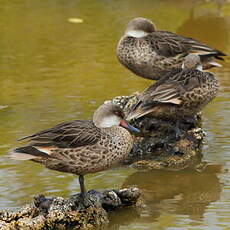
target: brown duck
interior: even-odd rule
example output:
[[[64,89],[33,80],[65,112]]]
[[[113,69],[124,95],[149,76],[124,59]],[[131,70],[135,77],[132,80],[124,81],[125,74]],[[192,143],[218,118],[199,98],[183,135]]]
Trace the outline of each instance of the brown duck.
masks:
[[[132,148],[133,144],[133,138],[127,129],[138,133],[139,130],[129,125],[124,119],[124,112],[116,105],[110,103],[101,105],[95,112],[93,117],[93,121],[89,120],[78,120],[62,123],[54,127],[20,139],[20,140],[29,139],[29,144],[25,146],[14,149],[10,154],[11,158],[22,160],[31,160],[45,165],[47,168],[55,170],[79,175],[79,181],[81,190],[81,194],[84,198],[86,192],[84,184],[84,174],[93,173],[107,169],[125,158]]]
[[[157,80],[163,76],[167,72],[175,68],[180,68],[186,55],[192,53],[199,55],[204,69],[208,69],[214,66],[220,67],[221,65],[215,62],[214,59],[218,59],[223,60],[222,56],[227,56],[222,52],[212,48],[194,39],[185,37],[166,31],[159,31],[151,21],[147,19],[139,17],[132,20],[128,23],[124,36],[120,40],[117,47],[117,56],[120,62],[130,70],[137,75],[145,78]]]
[[[138,102],[127,116],[127,120],[137,119],[148,114],[155,118],[163,120],[176,122],[177,121],[184,121],[192,119],[196,113],[202,110],[204,106],[208,104],[217,94],[219,87],[218,81],[213,73],[207,72],[203,72],[199,56],[190,53],[185,59],[183,65],[183,69],[175,69],[169,72],[154,84],[148,88],[141,94]]]

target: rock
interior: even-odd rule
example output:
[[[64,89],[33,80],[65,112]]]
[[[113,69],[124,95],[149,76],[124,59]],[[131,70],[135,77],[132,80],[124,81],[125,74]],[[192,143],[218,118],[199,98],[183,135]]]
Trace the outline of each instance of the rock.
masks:
[[[142,131],[141,136],[135,136],[135,145],[129,156],[122,164],[130,164],[137,169],[148,169],[146,170],[155,169],[180,170],[191,167],[196,168],[201,164],[202,158],[201,150],[205,134],[201,127],[201,114],[196,114],[198,115],[189,121],[179,123],[179,136],[178,138],[175,132],[175,124],[156,119],[150,116],[145,116],[131,122],[133,126],[138,128]],[[119,96],[104,103],[111,102],[120,106],[124,111],[126,115],[138,100],[138,93],[128,96]]]
[[[14,230],[21,229],[25,230],[58,229],[94,229],[99,226],[107,225],[109,223],[108,212],[124,206],[134,206],[138,201],[140,194],[139,190],[136,188],[126,188],[119,190],[107,190],[101,193],[94,190],[89,191],[85,200],[78,194],[74,195],[69,198],[55,197],[51,198],[47,198],[43,195],[34,196],[34,204],[27,205],[16,211],[4,210],[0,210],[0,230]]]
[[[78,194],[74,195],[69,198],[56,197],[52,198],[47,198],[43,195],[34,196],[34,204],[27,205],[16,211],[4,210],[0,210],[0,230],[13,230],[21,229],[25,230],[56,229],[93,229],[109,224],[108,213],[118,208],[125,207],[129,207],[133,208],[134,217],[138,215],[138,210],[134,207],[141,207],[143,203],[140,198],[140,191],[136,188],[125,188],[118,190],[110,189],[101,193],[94,190],[89,191],[85,200]],[[134,136],[135,144],[133,149],[126,160],[121,163],[131,165],[137,169],[152,170],[158,169],[177,170],[181,170],[187,168],[194,168],[199,172],[205,169],[206,164],[202,162],[202,156],[201,151],[203,140],[205,135],[201,127],[201,116],[199,113],[195,118],[188,122],[179,124],[179,136],[175,135],[175,124],[158,120],[149,116],[143,117],[132,122],[134,126],[142,130],[141,136]],[[138,99],[138,92],[130,96],[120,96],[115,98],[109,102],[119,105],[124,111],[127,114]]]

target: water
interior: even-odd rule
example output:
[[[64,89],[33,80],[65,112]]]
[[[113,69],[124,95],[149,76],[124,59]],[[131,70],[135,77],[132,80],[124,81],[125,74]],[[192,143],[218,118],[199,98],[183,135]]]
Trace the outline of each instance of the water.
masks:
[[[79,185],[76,177],[49,170],[32,162],[21,162],[9,160],[5,156],[8,151],[17,145],[15,140],[20,137],[52,126],[60,122],[75,119],[90,119],[94,110],[104,101],[118,95],[127,95],[143,89],[149,85],[150,81],[137,77],[118,63],[115,53],[116,45],[128,21],[133,17],[140,16],[149,18],[155,22],[158,28],[171,31],[199,39],[230,54],[230,36],[229,32],[230,20],[230,4],[218,5],[216,1],[205,2],[197,1],[168,0],[162,1],[138,0],[80,0],[76,1],[52,0],[43,1],[35,0],[16,0],[6,1],[2,0],[0,4],[0,117],[1,124],[0,129],[1,138],[0,143],[1,156],[0,163],[0,208],[15,208],[31,201],[34,195],[41,193],[50,196],[66,196],[79,192]],[[217,98],[206,107],[203,116],[203,126],[207,134],[203,151],[204,158],[209,164],[206,170],[201,173],[190,170],[175,172],[156,171],[150,172],[139,172],[129,167],[119,167],[95,174],[86,176],[86,184],[88,189],[102,189],[134,185],[141,189],[147,206],[140,213],[126,209],[112,214],[110,229],[128,230],[133,229],[218,229],[229,229],[230,223],[230,162],[230,120],[229,84],[230,64],[228,57],[223,68],[214,70],[220,79],[221,89]],[[68,22],[69,18],[82,18],[84,23],[76,24]]]

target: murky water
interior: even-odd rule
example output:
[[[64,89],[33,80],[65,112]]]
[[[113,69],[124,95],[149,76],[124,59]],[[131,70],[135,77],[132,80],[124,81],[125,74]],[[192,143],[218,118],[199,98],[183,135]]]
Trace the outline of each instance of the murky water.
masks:
[[[115,54],[116,45],[128,21],[133,17],[141,16],[153,19],[159,28],[172,31],[199,39],[230,54],[230,3],[219,5],[214,1],[198,4],[201,1],[171,0],[164,1],[136,0],[55,0],[40,1],[36,0],[2,0],[0,4],[0,131],[1,138],[0,143],[1,154],[0,165],[0,208],[13,207],[18,207],[31,201],[33,196],[40,193],[50,196],[56,195],[67,196],[79,191],[78,179],[70,175],[48,170],[43,167],[32,162],[20,162],[8,160],[5,156],[9,150],[18,144],[14,141],[20,137],[49,127],[60,122],[75,119],[90,119],[94,110],[105,100],[118,95],[127,95],[135,91],[143,89],[149,85],[150,81],[137,77],[118,63]],[[221,90],[217,98],[205,108],[203,119],[203,126],[207,133],[203,152],[204,158],[209,164],[206,170],[201,173],[191,170],[176,172],[155,171],[151,172],[140,172],[128,167],[121,167],[86,176],[87,189],[101,189],[135,185],[141,188],[147,205],[141,213],[134,212],[127,209],[111,215],[111,229],[230,229],[230,123],[230,104],[229,99],[230,85],[229,81],[230,69],[230,62],[228,57],[223,68],[215,70],[221,84]],[[68,18],[81,18],[85,21],[79,25],[68,22]]]

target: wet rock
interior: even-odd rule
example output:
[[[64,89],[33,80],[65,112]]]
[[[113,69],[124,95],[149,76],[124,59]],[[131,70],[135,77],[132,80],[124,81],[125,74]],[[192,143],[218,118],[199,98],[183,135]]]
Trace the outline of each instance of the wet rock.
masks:
[[[107,212],[125,206],[134,206],[138,201],[140,194],[139,190],[136,188],[126,188],[119,190],[107,190],[101,193],[94,190],[88,192],[85,200],[78,194],[74,195],[69,198],[56,197],[52,198],[47,198],[43,195],[34,196],[34,204],[27,205],[16,211],[6,210],[0,210],[0,230],[11,230],[21,229],[25,230],[53,229],[94,229],[99,226],[107,225],[109,221]]]
[[[92,190],[87,193],[87,197],[83,200],[78,194],[66,199],[61,197],[47,198],[43,195],[39,195],[34,198],[34,203],[26,206],[16,211],[4,210],[0,210],[0,229],[5,230],[26,229],[24,230],[55,229],[94,229],[100,226],[107,225],[109,221],[108,217],[108,213],[118,208],[125,207],[137,207],[141,206],[140,191],[136,188],[116,190],[112,189],[101,192]],[[135,144],[133,149],[126,160],[121,163],[128,164],[138,169],[152,170],[157,169],[181,170],[187,168],[194,168],[199,172],[205,169],[206,165],[202,163],[202,157],[201,150],[203,141],[205,134],[201,127],[201,116],[200,114],[190,120],[183,123],[178,124],[179,132],[179,136],[175,131],[175,124],[158,120],[149,116],[144,117],[133,121],[133,125],[142,131],[141,136],[134,136]],[[127,114],[135,103],[138,101],[138,92],[130,96],[122,96],[114,98],[111,102],[120,106]],[[135,216],[139,215],[134,210]]]
[[[192,167],[195,168],[200,164],[201,164],[202,156],[201,152],[203,141],[205,134],[201,127],[201,114],[199,114],[189,120],[179,123],[177,130],[176,124],[156,119],[150,116],[145,116],[131,122],[131,124],[141,130],[141,135],[135,137],[135,145],[129,156],[122,164],[129,164],[138,169],[160,169],[179,170]],[[128,96],[119,96],[109,101],[120,106],[127,115],[133,105],[138,101],[139,93]]]

